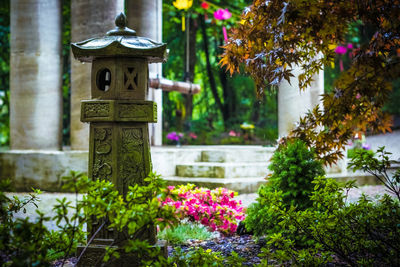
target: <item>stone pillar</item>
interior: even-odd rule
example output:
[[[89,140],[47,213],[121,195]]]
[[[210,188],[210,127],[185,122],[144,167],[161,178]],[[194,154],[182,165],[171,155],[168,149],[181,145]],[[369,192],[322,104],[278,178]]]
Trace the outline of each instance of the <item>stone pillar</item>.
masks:
[[[13,0],[11,4],[10,29],[11,33],[10,78],[10,125],[11,149],[29,149],[60,150],[62,145],[62,70],[61,41],[61,0]]]
[[[279,137],[286,136],[295,126],[296,122],[298,122],[300,118],[305,115],[307,111],[313,109],[316,105],[320,103],[321,96],[324,92],[324,74],[323,70],[314,75],[312,85],[304,91],[300,91],[298,84],[298,75],[303,72],[300,67],[296,67],[293,71],[294,77],[292,77],[290,85],[287,81],[283,81],[279,86],[278,93],[278,123]]]
[[[71,0],[71,42],[75,42],[93,37],[100,37],[108,30],[114,27],[114,19],[117,14],[123,10],[123,0],[108,1],[106,0]],[[72,59],[71,60],[71,150],[88,150],[89,146],[89,124],[80,122],[80,101],[84,99],[90,99],[90,89],[91,85],[90,80],[91,64],[84,64]]]
[[[137,31],[138,35],[152,39],[158,42],[162,42],[162,0],[127,0],[126,3],[127,13],[128,27],[135,29]],[[149,129],[151,145],[159,146],[162,145],[162,90],[153,88],[149,88],[147,99],[156,102],[158,107],[157,116],[158,122],[150,125]],[[162,77],[161,63],[149,64],[149,77],[152,78]]]

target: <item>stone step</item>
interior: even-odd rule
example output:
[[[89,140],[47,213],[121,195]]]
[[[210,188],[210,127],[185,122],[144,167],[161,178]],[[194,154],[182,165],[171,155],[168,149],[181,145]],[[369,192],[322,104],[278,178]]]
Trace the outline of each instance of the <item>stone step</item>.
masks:
[[[178,164],[176,167],[176,176],[181,177],[198,177],[221,178],[229,178],[252,177],[266,177],[269,172],[267,168],[268,164],[267,162],[253,163],[229,163],[207,162],[198,162],[196,163]]]
[[[216,178],[194,177],[183,177],[171,176],[162,178],[166,180],[168,185],[184,185],[189,183],[194,184],[199,187],[203,187],[211,189],[222,187],[238,192],[240,194],[248,194],[257,192],[260,185],[265,184],[267,180],[265,177],[252,177],[230,178]],[[340,182],[344,182],[352,180],[356,180],[356,185],[360,186],[369,185],[381,185],[381,183],[374,177],[368,174],[362,173],[358,173],[354,174],[347,173],[349,174],[331,175],[326,176],[329,178],[335,179]]]
[[[221,162],[219,163],[226,162],[268,162],[273,154],[274,148],[268,147],[269,148],[259,147],[254,148],[238,147],[240,148],[226,149],[217,149],[219,148],[213,149],[203,150],[201,153],[201,162]]]
[[[330,178],[337,180],[339,182],[346,182],[350,181],[355,180],[357,186],[370,185],[378,185],[382,184],[376,177],[368,173],[365,173],[358,171],[354,173],[352,172],[341,173],[327,174],[327,177]]]
[[[186,177],[180,177],[172,176],[170,177],[166,177],[162,179],[166,180],[168,185],[184,185],[189,183],[194,184],[199,187],[203,187],[211,189],[214,189],[219,187],[223,187],[241,194],[247,194],[257,192],[260,185],[266,183],[265,177],[253,177],[231,178],[218,178],[220,179],[212,178]]]

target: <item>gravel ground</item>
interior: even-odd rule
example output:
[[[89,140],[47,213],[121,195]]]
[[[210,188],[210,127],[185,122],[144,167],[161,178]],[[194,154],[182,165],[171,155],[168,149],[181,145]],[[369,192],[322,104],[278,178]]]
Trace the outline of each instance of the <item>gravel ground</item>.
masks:
[[[224,256],[228,256],[234,251],[242,258],[246,259],[242,266],[251,266],[256,265],[261,263],[260,258],[258,257],[264,244],[264,240],[260,238],[259,242],[255,242],[250,235],[244,235],[240,236],[236,235],[229,237],[221,237],[210,240],[204,241],[189,240],[187,244],[178,247],[181,247],[183,252],[187,251],[194,247],[201,247],[205,250],[210,249],[215,252],[220,252]],[[168,254],[171,255],[176,247],[168,246]]]

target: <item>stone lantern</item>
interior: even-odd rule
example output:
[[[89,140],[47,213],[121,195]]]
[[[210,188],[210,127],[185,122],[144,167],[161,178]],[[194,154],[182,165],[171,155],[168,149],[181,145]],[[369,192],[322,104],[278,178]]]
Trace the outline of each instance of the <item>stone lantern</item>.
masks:
[[[126,27],[126,16],[122,13],[116,17],[115,23],[117,27],[107,33],[105,37],[88,39],[71,45],[74,57],[82,62],[92,62],[91,87],[91,100],[81,100],[81,121],[90,123],[89,152],[89,162],[88,175],[93,179],[105,179],[114,183],[121,194],[126,195],[129,186],[141,185],[152,169],[150,154],[148,123],[157,121],[157,107],[155,102],[145,100],[148,87],[148,63],[163,62],[166,58],[166,44],[153,41],[147,38],[137,36],[135,31]],[[96,234],[93,244],[104,245],[110,244],[121,238],[122,233],[118,233],[105,227]],[[156,235],[154,229],[150,229],[143,237],[155,245]],[[101,222],[95,220],[89,228],[89,238],[94,234]]]

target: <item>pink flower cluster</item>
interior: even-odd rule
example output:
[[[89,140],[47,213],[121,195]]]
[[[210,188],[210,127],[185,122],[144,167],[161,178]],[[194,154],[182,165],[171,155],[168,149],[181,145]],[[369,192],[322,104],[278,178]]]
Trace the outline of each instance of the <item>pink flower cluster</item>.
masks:
[[[228,9],[219,9],[215,11],[214,14],[215,19],[220,20],[224,20],[228,19],[232,17],[232,15],[229,11]]]
[[[172,141],[178,141],[183,137],[183,133],[171,132],[167,134],[166,138]]]
[[[353,48],[353,44],[349,43],[348,42],[347,47],[345,46],[337,46],[335,49],[335,53],[341,55],[345,54],[349,48],[349,50],[352,50]]]
[[[240,136],[240,132],[236,132],[233,130],[232,130],[229,132],[229,136],[236,137],[236,136],[239,137]]]
[[[237,228],[238,222],[244,220],[245,214],[241,201],[234,200],[235,193],[225,188],[219,188],[212,190],[196,187],[192,184],[178,186],[177,187],[171,186],[168,187],[168,194],[164,202],[162,200],[162,205],[175,206],[177,215],[182,219],[186,218],[192,221],[196,221],[208,227],[213,231],[218,231],[226,235],[229,235],[235,233]]]

